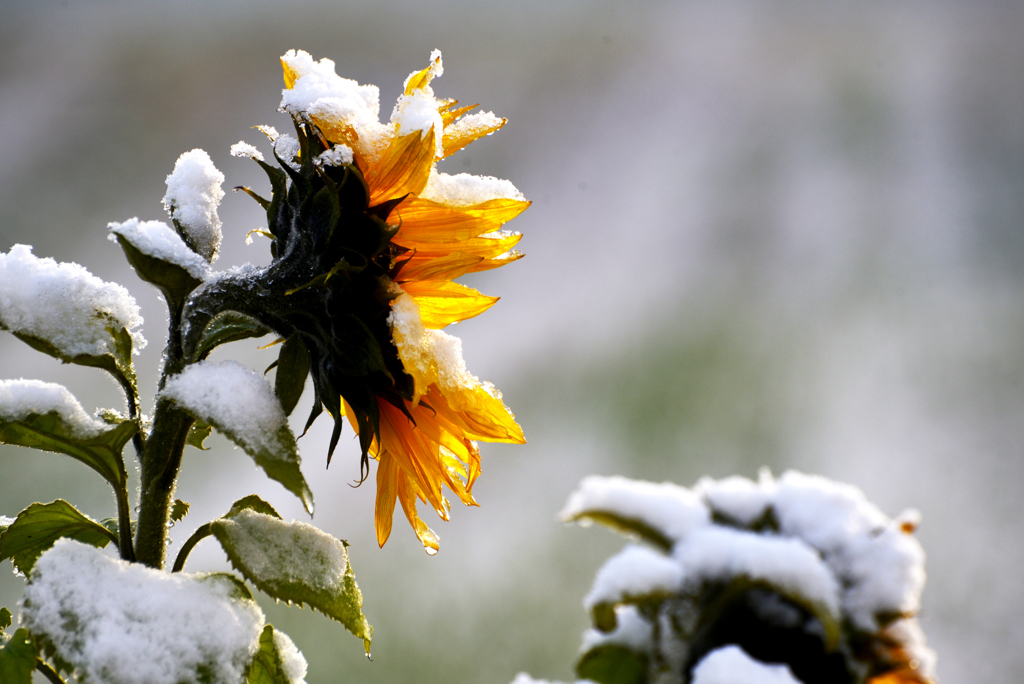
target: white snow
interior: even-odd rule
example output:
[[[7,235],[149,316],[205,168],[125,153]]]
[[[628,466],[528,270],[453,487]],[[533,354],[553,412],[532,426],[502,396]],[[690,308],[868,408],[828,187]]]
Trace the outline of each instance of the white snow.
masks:
[[[588,514],[612,513],[625,519],[637,521],[665,535],[669,540],[679,541],[692,531],[710,523],[710,513],[699,497],[688,489],[667,482],[659,484],[620,477],[589,476],[584,479],[573,493],[559,515],[563,521],[571,521]]]
[[[144,322],[135,301],[123,286],[105,282],[89,273],[84,267],[74,263],[58,263],[51,258],[35,258],[31,246],[16,244],[5,254],[0,251],[0,327],[48,341],[65,356],[113,354],[113,341],[107,326],[123,327],[132,333],[134,352],[145,346],[145,339],[134,329]]]
[[[48,635],[61,657],[82,670],[96,684],[181,684],[201,681],[239,682],[258,647],[258,638],[265,619],[255,602],[231,598],[236,587],[225,579],[164,572],[110,558],[97,548],[68,539],[60,539],[37,560],[25,589],[22,621],[34,633]]]
[[[215,261],[222,238],[220,218],[217,213],[218,206],[225,193],[221,187],[225,176],[214,166],[207,152],[197,148],[182,154],[177,160],[173,171],[166,179],[167,191],[163,199],[164,207],[186,232],[199,253],[209,262]]]
[[[400,357],[406,370],[412,375],[416,383],[415,394],[420,396],[426,393],[429,385],[436,383],[443,391],[452,391],[484,385],[493,395],[498,393],[487,383],[483,383],[468,371],[463,357],[461,339],[438,330],[424,328],[418,305],[412,296],[402,292],[392,303],[392,310],[387,320]]]
[[[356,81],[339,77],[335,72],[335,63],[326,57],[317,62],[305,51],[290,50],[280,59],[298,75],[293,87],[282,91],[281,109],[295,115],[306,113],[339,128],[349,127],[356,135],[358,139],[345,141],[354,146],[359,153],[372,156],[376,153],[378,142],[386,138],[390,132],[379,120],[379,89],[372,85],[360,85]]]
[[[116,242],[118,234],[144,254],[180,266],[196,279],[205,280],[212,272],[206,260],[187,246],[181,236],[164,222],[158,221],[141,221],[136,217],[122,223],[111,222],[107,225],[111,233],[108,238]]]
[[[451,206],[464,206],[478,204],[493,199],[505,198],[523,201],[525,199],[521,192],[509,181],[487,176],[480,176],[463,173],[451,175],[433,170],[421,197]]]
[[[819,550],[834,573],[848,586],[843,597],[843,609],[860,629],[873,632],[878,629],[876,614],[898,612],[911,615],[917,611],[925,579],[923,550],[915,538],[902,529],[902,525],[890,519],[866,499],[862,491],[855,487],[791,471],[784,474],[778,482],[773,504],[782,534],[800,537]]]
[[[492,130],[503,125],[507,121],[488,111],[482,111],[467,114],[450,124],[445,131],[445,136],[457,139],[479,133],[484,130]]]
[[[341,144],[336,144],[330,149],[323,151],[317,158],[317,163],[321,165],[338,166],[353,163],[353,150],[348,146]]]
[[[238,556],[245,559],[247,569],[259,580],[268,584],[301,584],[330,593],[341,592],[349,561],[344,546],[339,540],[309,524],[298,521],[286,522],[277,518],[250,510],[245,510],[237,515],[219,520],[217,524],[223,528]],[[299,558],[303,559],[302,564],[295,561]]]
[[[709,581],[727,581],[734,577],[742,576],[766,582],[790,596],[799,596],[824,606],[837,618],[839,609],[839,585],[816,551],[800,539],[758,534],[726,527],[710,526],[693,532],[675,547],[672,555],[678,562],[688,585],[699,591],[701,583]]]
[[[58,414],[64,427],[68,428],[72,436],[80,438],[92,438],[111,428],[105,422],[88,415],[74,396],[62,385],[34,380],[19,380],[0,380],[0,420],[9,421],[19,421],[34,415],[46,415],[52,411]]]
[[[277,136],[274,140],[274,150],[278,157],[292,168],[297,170],[300,168],[300,164],[297,160],[300,154],[300,150],[301,146],[299,140],[293,136],[287,134],[283,134]]]
[[[614,603],[656,594],[669,595],[677,593],[683,585],[684,567],[665,555],[646,547],[630,545],[608,560],[598,571],[593,586],[583,601],[584,608],[589,611],[597,604]]]
[[[230,151],[230,155],[238,157],[247,157],[254,160],[260,161],[264,161],[264,156],[256,147],[244,141],[240,141],[231,146]],[[274,136],[276,139],[276,131]]]
[[[694,669],[692,684],[803,684],[794,677],[788,667],[783,664],[767,664],[753,659],[739,646],[731,645],[713,651],[703,658]]]
[[[286,416],[270,385],[258,374],[234,361],[211,362],[204,361],[187,366],[183,372],[168,379],[162,395],[229,435],[250,452],[263,452],[271,456],[279,451],[278,431],[287,424]]]
[[[281,667],[285,676],[291,684],[303,684],[307,671],[307,661],[288,635],[275,629],[273,635],[274,640],[281,662]]]
[[[770,475],[766,473],[760,484],[739,476],[733,476],[718,480],[706,477],[699,480],[694,489],[707,503],[713,512],[723,515],[730,520],[742,525],[750,525],[762,517],[771,503],[774,490],[769,481]]]

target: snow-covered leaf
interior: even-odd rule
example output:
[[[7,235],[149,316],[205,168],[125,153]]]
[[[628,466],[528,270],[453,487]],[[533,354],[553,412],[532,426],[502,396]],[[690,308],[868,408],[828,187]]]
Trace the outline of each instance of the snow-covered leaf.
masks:
[[[14,566],[18,571],[27,575],[41,554],[52,546],[57,539],[67,537],[101,548],[112,542],[118,544],[117,536],[104,526],[86,516],[66,501],[58,499],[48,504],[34,503],[23,510],[0,537],[0,560],[11,559]]]
[[[242,581],[224,573],[198,576],[158,571],[139,564],[112,559],[99,550],[64,538],[38,559],[26,585],[22,620],[26,627],[61,660],[74,667],[82,680],[115,684],[216,684],[241,681],[259,647],[258,639],[266,620]]]
[[[260,635],[260,647],[247,674],[246,684],[298,684],[304,680],[307,662],[288,637],[268,624]]]
[[[363,639],[365,650],[369,653],[372,630],[362,611],[362,596],[349,563],[347,544],[309,524],[296,521],[286,522],[278,518],[251,510],[244,510],[231,517],[215,520],[210,524],[212,533],[220,542],[233,566],[248,580],[273,598],[301,605],[305,604],[340,622],[353,634]]]
[[[591,649],[582,655],[576,666],[576,676],[582,680],[589,680],[603,684],[643,684],[647,683],[648,667],[648,655],[618,644],[601,644]]]
[[[297,403],[305,387],[305,382],[310,370],[310,357],[305,345],[298,334],[294,334],[282,344],[278,359],[275,381],[275,392],[286,414],[290,415]]]
[[[300,470],[300,459],[296,442],[280,403],[267,383],[259,375],[235,362],[215,363],[204,361],[189,366],[181,373],[168,379],[161,397],[172,401],[198,420],[214,427],[246,451],[271,479],[278,481],[302,501],[307,511],[312,514],[313,506],[312,494]]]
[[[102,281],[76,263],[56,263],[52,258],[37,259],[27,245],[14,245],[8,254],[0,253],[0,329],[8,330],[37,350],[69,363],[102,368],[113,374],[119,383],[134,394],[136,381],[131,355],[146,344],[141,334],[129,332],[142,323],[137,304],[124,287]]]
[[[179,308],[189,294],[202,283],[201,270],[195,265],[180,262],[172,255],[155,252],[148,243],[141,241],[141,236],[123,229],[131,226],[131,221],[124,224],[111,224],[112,234],[123,250],[127,259],[141,279],[158,287],[171,305],[175,308]],[[164,224],[160,224],[178,241],[185,253],[193,257],[204,266],[207,266],[200,256],[191,251],[177,235]]]
[[[0,381],[0,443],[17,445],[69,455],[94,469],[116,488],[124,485],[126,475],[121,454],[124,446],[139,430],[134,421],[125,421],[108,430],[108,424],[87,416],[79,404],[64,387],[51,383],[21,380]]]
[[[208,354],[216,347],[223,344],[244,339],[263,336],[271,332],[269,328],[250,316],[234,311],[225,311],[214,317],[206,324],[195,350],[195,359],[200,360],[205,359]]]
[[[34,642],[28,630],[21,627],[9,639],[1,640],[0,647],[0,681],[4,684],[32,684],[32,673],[35,667],[37,652]]]
[[[279,519],[282,519],[278,512],[268,503],[257,495],[249,495],[235,502],[224,517],[229,518],[236,516],[243,511],[250,510]]]

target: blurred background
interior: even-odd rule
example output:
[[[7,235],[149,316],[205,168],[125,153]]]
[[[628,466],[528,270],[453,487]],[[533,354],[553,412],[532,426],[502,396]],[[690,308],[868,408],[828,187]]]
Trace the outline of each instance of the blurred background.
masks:
[[[568,681],[586,618],[580,603],[599,564],[623,544],[607,531],[562,526],[556,513],[582,476],[597,472],[691,485],[700,477],[799,469],[856,484],[888,514],[918,507],[929,575],[921,618],[944,682],[1012,682],[1024,666],[1024,502],[1024,78],[1024,6],[1019,3],[869,2],[516,2],[139,2],[1,0],[0,34],[0,250],[25,241],[40,255],[81,263],[101,278],[126,284],[142,306],[149,346],[136,361],[148,412],[157,378],[167,314],[154,289],[138,280],[105,232],[109,221],[162,219],[164,181],[180,152],[205,148],[232,185],[270,192],[258,167],[227,152],[240,138],[267,148],[253,124],[291,125],[277,110],[282,84],[278,57],[292,47],[335,60],[339,75],[379,85],[385,120],[407,74],[424,67],[432,48],[443,50],[445,70],[434,91],[509,117],[505,129],[448,159],[441,170],[510,178],[535,204],[508,227],[524,232],[525,260],[467,281],[503,301],[485,315],[457,326],[470,370],[500,387],[530,439],[525,447],[483,445],[484,472],[475,490],[481,508],[453,508],[451,523],[423,517],[441,535],[441,552],[428,558],[400,515],[388,546],[379,551],[373,537],[374,480],[357,489],[358,450],[348,429],[330,469],[324,470],[330,425],[324,418],[300,442],[320,527],[347,540],[375,636],[371,663],[357,640],[322,615],[263,602],[269,621],[292,636],[309,661],[308,682],[508,682],[519,672]],[[197,527],[252,491],[271,501],[286,518],[306,519],[300,505],[221,436],[208,452],[188,451],[178,494],[193,510],[172,532],[176,548]],[[66,498],[96,518],[114,515],[114,501],[98,476],[66,457],[3,446],[0,450],[0,513],[13,516],[30,502]],[[42,379],[67,385],[88,409],[123,405],[116,387],[95,370],[64,366],[1,334],[0,377]],[[259,206],[241,193],[228,194],[220,208],[225,236],[218,267],[269,261],[267,242],[244,245],[245,233],[266,223]],[[277,356],[248,340],[215,352],[261,370]],[[221,548],[207,540],[192,554],[189,570],[225,569]],[[23,581],[0,568],[0,606],[17,602]],[[295,417],[304,419],[313,394],[308,387]]]

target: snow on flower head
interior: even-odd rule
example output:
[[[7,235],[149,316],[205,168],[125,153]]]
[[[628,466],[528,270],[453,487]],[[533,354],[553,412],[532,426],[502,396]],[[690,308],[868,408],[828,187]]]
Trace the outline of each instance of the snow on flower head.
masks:
[[[446,326],[477,316],[498,300],[454,281],[462,275],[500,267],[523,256],[512,249],[522,236],[501,229],[530,205],[510,182],[487,177],[438,174],[435,163],[504,126],[505,120],[436,96],[430,83],[443,73],[440,51],[432,52],[427,67],[410,75],[387,123],[380,122],[379,89],[336,75],[334,62],[291,49],[281,59],[285,83],[280,108],[294,118],[298,139],[266,130],[286,177],[270,169],[278,211],[267,228],[274,241],[272,275],[249,274],[233,285],[224,281],[217,287],[264,290],[246,313],[306,350],[316,395],[310,424],[324,407],[336,422],[327,461],[333,454],[345,418],[358,434],[362,453],[360,477],[368,477],[370,457],[378,461],[375,528],[381,546],[389,538],[397,502],[429,554],[438,551],[438,539],[416,512],[418,499],[447,521],[450,511],[444,488],[468,505],[476,505],[470,490],[481,469],[478,441],[523,443],[523,432],[493,386],[466,370],[459,339],[442,331]],[[189,305],[198,308],[210,305],[200,292]],[[236,153],[256,159],[251,148],[236,146]]]

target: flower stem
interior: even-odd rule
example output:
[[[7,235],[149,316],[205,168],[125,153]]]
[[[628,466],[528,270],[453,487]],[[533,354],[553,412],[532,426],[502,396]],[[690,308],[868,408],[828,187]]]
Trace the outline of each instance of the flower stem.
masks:
[[[162,569],[165,560],[170,513],[177,478],[189,430],[194,421],[192,417],[169,401],[158,397],[154,414],[151,433],[145,441],[141,462],[141,477],[139,509],[135,548],[136,560],[151,567]],[[162,391],[168,377],[181,372],[185,364],[181,341],[181,306],[169,306],[170,319],[168,340],[163,371],[159,386]]]

